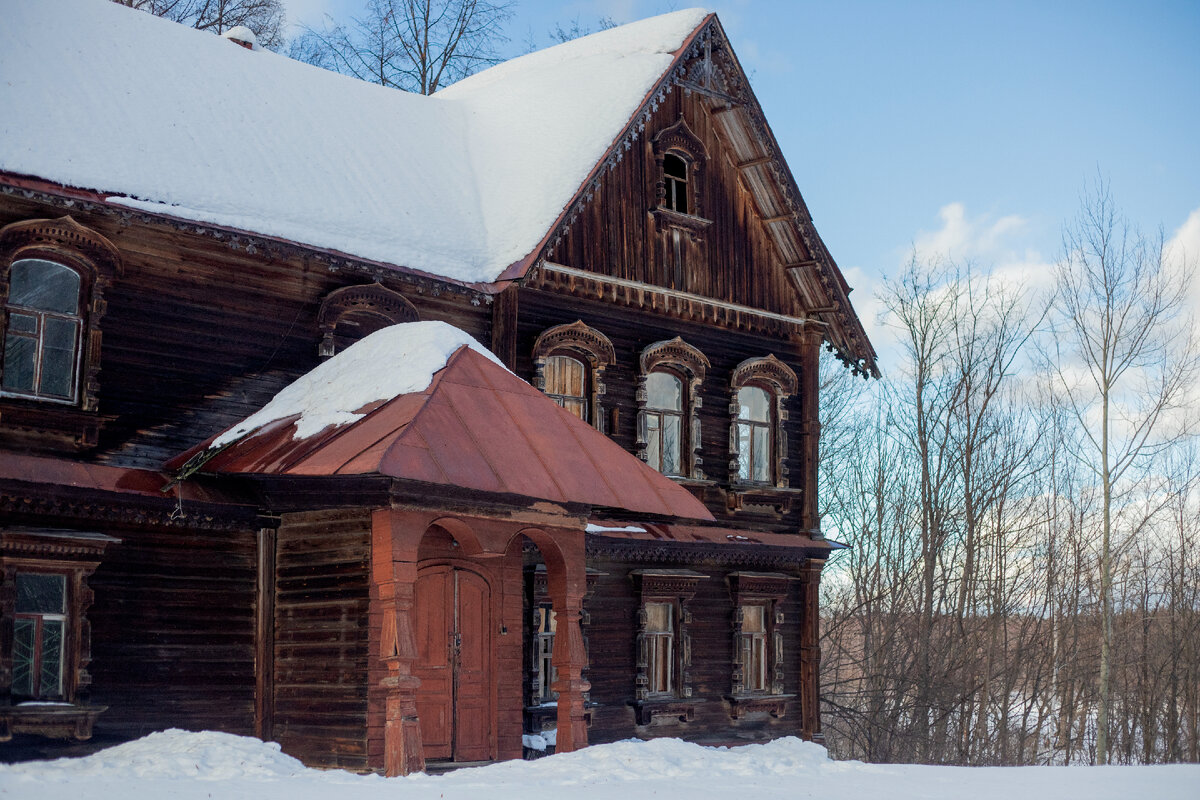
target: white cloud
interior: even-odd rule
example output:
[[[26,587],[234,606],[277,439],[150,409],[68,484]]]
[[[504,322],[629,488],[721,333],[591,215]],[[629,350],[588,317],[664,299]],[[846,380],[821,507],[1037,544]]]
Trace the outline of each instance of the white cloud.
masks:
[[[1190,278],[1191,285],[1189,293],[1191,317],[1194,323],[1200,323],[1200,268],[1200,207],[1191,212],[1187,219],[1174,233],[1167,243],[1165,255],[1168,263],[1173,269],[1186,271]]]

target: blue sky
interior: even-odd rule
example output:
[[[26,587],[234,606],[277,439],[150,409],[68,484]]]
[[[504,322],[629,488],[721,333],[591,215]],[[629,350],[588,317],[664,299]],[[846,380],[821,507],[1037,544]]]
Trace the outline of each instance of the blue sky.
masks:
[[[864,318],[874,314],[866,298],[883,275],[894,274],[913,248],[973,260],[982,268],[1011,268],[1033,275],[1059,256],[1062,225],[1077,212],[1081,191],[1100,174],[1108,180],[1118,202],[1140,226],[1186,240],[1189,252],[1200,256],[1200,1],[1119,3],[1046,0],[1039,2],[784,2],[780,0],[730,0],[706,4],[718,13],[770,122],[825,241],[852,283],[865,292],[854,296]],[[519,0],[509,31],[512,54],[523,52],[531,38],[544,47],[555,23],[594,25],[602,15],[623,23],[691,5],[669,0]],[[357,0],[285,0],[292,19],[316,19],[322,9],[356,8]]]

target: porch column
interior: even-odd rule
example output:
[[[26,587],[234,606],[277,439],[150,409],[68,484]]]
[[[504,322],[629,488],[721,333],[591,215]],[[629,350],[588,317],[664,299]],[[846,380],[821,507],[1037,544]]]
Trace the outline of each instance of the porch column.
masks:
[[[416,545],[409,554],[397,546],[405,537],[394,535],[394,530],[400,523],[399,514],[391,509],[379,509],[372,513],[372,573],[381,612],[380,659],[385,668],[378,684],[384,694],[384,774],[390,777],[424,771],[425,765],[416,702],[420,681],[412,672],[417,653],[412,614],[414,591],[417,576]]]
[[[802,569],[800,580],[802,611],[800,654],[800,675],[801,725],[804,738],[820,743],[825,741],[821,730],[819,678],[820,658],[819,633],[819,592],[821,571],[825,561],[818,559],[808,559]]]
[[[558,693],[556,752],[570,752],[587,746],[584,693],[590,689],[590,684],[582,677],[588,661],[580,624],[584,596],[586,592],[585,535],[583,531],[556,530],[553,534],[563,556],[564,564],[558,569],[547,563],[548,587],[557,620],[552,662],[557,676],[551,687]]]

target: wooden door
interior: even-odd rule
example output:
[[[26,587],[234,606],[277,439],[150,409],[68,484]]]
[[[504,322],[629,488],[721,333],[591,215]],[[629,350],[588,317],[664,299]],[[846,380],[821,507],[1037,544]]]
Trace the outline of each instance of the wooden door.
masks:
[[[474,572],[446,566],[423,569],[416,584],[414,608],[418,643],[418,659],[413,672],[422,681],[416,701],[426,758],[465,761],[488,760],[491,756],[491,691],[490,590],[485,580]]]

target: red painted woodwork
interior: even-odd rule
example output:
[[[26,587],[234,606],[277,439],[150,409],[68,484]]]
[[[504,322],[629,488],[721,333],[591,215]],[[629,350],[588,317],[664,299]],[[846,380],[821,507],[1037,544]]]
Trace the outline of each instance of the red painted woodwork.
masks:
[[[456,761],[478,761],[490,758],[492,750],[490,601],[490,590],[486,581],[476,573],[447,566],[437,566],[422,570],[416,583],[414,606],[418,653],[413,672],[422,682],[416,700],[426,759],[452,759]]]

